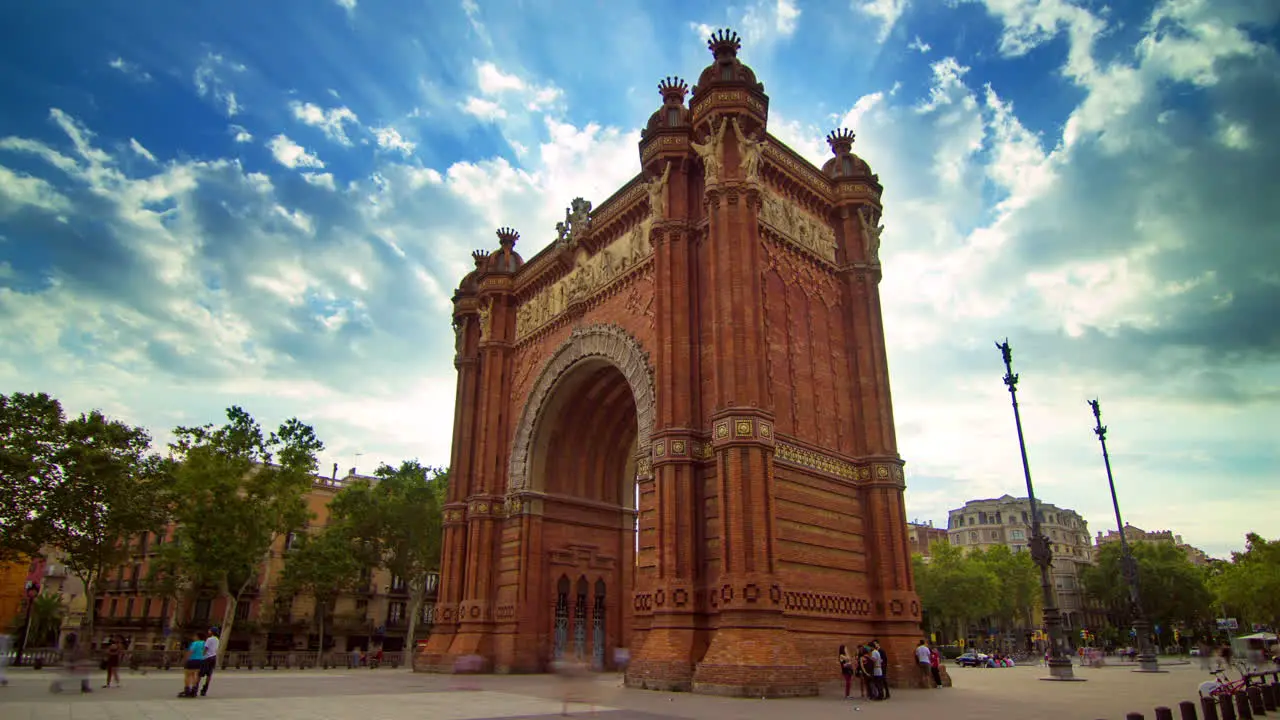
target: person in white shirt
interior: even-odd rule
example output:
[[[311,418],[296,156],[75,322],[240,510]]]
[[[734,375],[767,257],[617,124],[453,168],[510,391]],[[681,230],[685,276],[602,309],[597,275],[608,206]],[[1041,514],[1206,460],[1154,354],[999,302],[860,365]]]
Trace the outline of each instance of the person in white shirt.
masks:
[[[921,640],[915,650],[915,655],[924,686],[930,685],[932,680],[930,650],[925,641]]]
[[[220,647],[219,630],[216,626],[209,629],[209,635],[205,642],[204,657],[197,681],[198,685],[200,676],[204,678],[204,683],[200,692],[200,696],[206,696],[208,691],[211,678],[218,663],[218,654]]]

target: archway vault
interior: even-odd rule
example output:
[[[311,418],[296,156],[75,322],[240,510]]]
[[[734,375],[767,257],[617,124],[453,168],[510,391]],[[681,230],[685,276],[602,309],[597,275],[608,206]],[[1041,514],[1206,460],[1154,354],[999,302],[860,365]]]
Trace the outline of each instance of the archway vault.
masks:
[[[521,495],[531,492],[530,475],[530,461],[539,421],[548,402],[553,396],[559,383],[564,376],[582,363],[594,359],[606,360],[618,370],[626,380],[634,397],[637,419],[637,447],[640,452],[648,452],[655,413],[654,377],[648,354],[634,337],[616,325],[598,324],[575,329],[545,365],[534,385],[517,424],[510,455],[507,494],[508,510],[518,511]]]

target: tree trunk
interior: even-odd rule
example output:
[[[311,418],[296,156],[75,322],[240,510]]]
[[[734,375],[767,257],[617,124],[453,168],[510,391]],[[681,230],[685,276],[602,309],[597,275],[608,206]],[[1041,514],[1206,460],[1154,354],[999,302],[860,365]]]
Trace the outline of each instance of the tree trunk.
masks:
[[[416,647],[414,636],[425,594],[425,577],[416,582],[409,585],[410,593],[406,633],[406,641],[404,651],[404,661],[408,670],[412,673],[414,654]]]
[[[81,636],[78,640],[78,645],[87,650],[92,645],[98,601],[96,583],[99,577],[94,572],[83,575],[76,574],[85,588],[86,606],[86,611],[81,623]]]
[[[234,595],[230,591],[225,577],[221,582],[221,591],[227,598],[224,614],[220,630],[219,652],[217,658],[218,668],[225,667],[227,654],[224,649],[230,639],[239,599],[249,584],[251,578],[246,580]]]
[[[317,602],[318,618],[318,649],[316,667],[320,667],[321,663],[321,658],[324,652],[324,644],[325,612],[326,608],[324,602]]]

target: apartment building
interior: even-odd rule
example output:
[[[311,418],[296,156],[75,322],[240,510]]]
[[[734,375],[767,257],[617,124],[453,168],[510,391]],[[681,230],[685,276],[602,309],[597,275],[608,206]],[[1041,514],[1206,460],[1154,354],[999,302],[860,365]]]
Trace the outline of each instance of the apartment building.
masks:
[[[95,645],[108,636],[121,635],[140,648],[165,649],[186,633],[221,624],[229,600],[211,588],[199,589],[193,596],[182,601],[146,593],[149,565],[164,544],[173,540],[174,526],[161,533],[149,533],[132,541],[130,561],[105,577],[96,600]],[[319,645],[314,599],[299,596],[286,603],[274,593],[296,535],[292,533],[277,540],[236,609],[231,636],[222,638],[227,651],[264,651],[317,650]],[[339,597],[324,617],[325,650],[381,647],[390,653],[406,647],[409,597],[404,581],[380,569],[367,570],[355,590]],[[314,517],[306,531],[319,529],[327,522],[330,501],[350,482],[362,478],[353,471],[344,477],[317,477],[306,499]],[[434,588],[431,582],[415,635],[420,639],[428,632],[433,608]]]
[[[1129,544],[1144,543],[1165,543],[1173,545],[1184,552],[1191,563],[1200,566],[1208,564],[1210,558],[1204,551],[1187,543],[1183,542],[1182,536],[1176,534],[1170,530],[1146,531],[1127,523],[1124,527],[1124,537]],[[1118,542],[1121,534],[1114,530],[1110,530],[1105,533],[1098,531],[1096,538],[1096,545],[1099,549],[1105,544]]]
[[[1043,534],[1049,539],[1053,553],[1053,561],[1050,572],[1065,630],[1072,630],[1085,627],[1087,607],[1080,581],[1080,569],[1093,561],[1093,549],[1086,521],[1075,511],[1037,500],[1037,509]],[[949,511],[947,532],[951,543],[969,550],[986,548],[995,545],[1006,545],[1016,552],[1027,552],[1031,533],[1029,499],[1005,495],[998,498],[968,501],[963,507]]]
[[[908,541],[912,554],[919,554],[927,560],[930,556],[930,547],[936,542],[949,542],[949,535],[947,529],[934,527],[932,520],[923,522],[919,521],[911,521],[907,523],[908,535]]]

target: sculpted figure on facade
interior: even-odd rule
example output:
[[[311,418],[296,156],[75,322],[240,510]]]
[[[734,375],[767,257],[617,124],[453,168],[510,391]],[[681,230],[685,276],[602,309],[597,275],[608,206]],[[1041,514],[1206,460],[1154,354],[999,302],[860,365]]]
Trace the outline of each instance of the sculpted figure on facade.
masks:
[[[452,324],[455,332],[455,353],[461,356],[464,337],[465,322],[465,318],[460,319],[455,319]]]
[[[480,341],[488,340],[490,328],[490,317],[493,299],[490,299],[487,304],[481,305],[479,312],[479,325]]]
[[[713,116],[710,122],[711,130],[706,141],[702,143],[690,143],[692,147],[702,160],[705,168],[705,184],[709,186],[719,183],[720,173],[723,166],[722,161],[722,152],[723,138],[726,128],[727,121],[722,119],[719,123],[718,130],[716,121]]]
[[[867,262],[878,263],[879,257],[880,239],[884,226],[878,223],[879,218],[872,219],[873,211],[863,208],[858,208],[858,216],[861,224],[866,245],[867,257]]]
[[[670,161],[664,168],[662,175],[657,179],[646,183],[650,212],[648,218],[652,221],[659,221],[665,219],[667,208],[666,194],[670,168]]]
[[[739,148],[740,162],[744,177],[747,182],[754,182],[758,181],[759,165],[763,148],[763,141],[754,139],[745,135],[742,130],[738,120],[735,116],[732,122]]]

